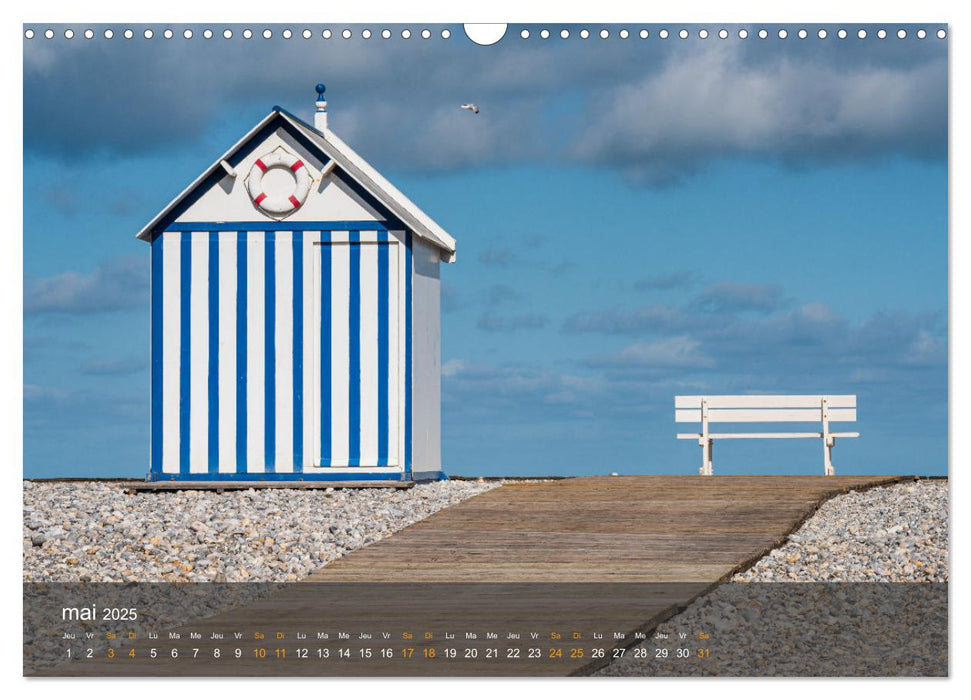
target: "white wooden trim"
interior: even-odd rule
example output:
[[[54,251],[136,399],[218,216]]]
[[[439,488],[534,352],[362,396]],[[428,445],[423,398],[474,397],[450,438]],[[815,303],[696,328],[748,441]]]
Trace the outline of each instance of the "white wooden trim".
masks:
[[[162,305],[162,362],[163,366],[162,395],[163,424],[162,431],[162,473],[168,475],[180,473],[180,372],[183,360],[181,353],[181,320],[180,309],[181,295],[189,291],[181,286],[181,241],[179,233],[163,234],[161,240],[163,259],[162,282],[162,298],[152,300]]]
[[[245,242],[247,253],[247,300],[246,304],[247,322],[247,338],[240,341],[247,343],[246,355],[247,363],[246,373],[247,385],[246,391],[247,415],[246,473],[264,473],[266,464],[265,453],[265,288],[266,281],[265,268],[265,232],[249,232]]]
[[[332,159],[351,173],[360,184],[402,219],[404,223],[414,223],[413,232],[454,256],[456,243],[453,238],[359,155],[329,129],[316,130],[296,120],[286,113],[280,113],[284,118],[310,138]]]
[[[715,439],[766,439],[809,438],[822,439],[824,475],[835,475],[835,470],[832,461],[832,450],[838,437],[859,438],[859,432],[830,432],[830,422],[856,422],[856,395],[738,395],[733,396],[675,396],[675,422],[701,423],[701,433],[677,433],[677,439],[696,439],[702,450],[702,465],[699,471],[701,475],[711,475],[713,471],[713,447]],[[710,423],[783,423],[788,422],[820,422],[821,432],[733,433],[710,433]]]
[[[823,437],[823,433],[819,432],[806,432],[802,433],[709,433],[709,439],[738,439],[771,438],[787,439],[796,438],[812,438],[819,439]],[[833,438],[857,438],[861,434],[857,432],[832,432],[828,434]],[[677,439],[683,439],[700,440],[703,436],[699,433],[677,433]]]
[[[702,434],[699,443],[702,448],[702,465],[700,471],[701,475],[711,475],[713,472],[713,445],[712,440],[709,435],[709,426],[710,414],[709,403],[707,397],[702,397],[700,404],[700,418],[702,422]]]
[[[215,169],[221,167],[222,162],[229,159],[241,146],[254,136],[267,124],[273,119],[277,112],[274,110],[267,115],[218,159],[203,172],[162,210],[137,234],[136,238],[144,240],[151,240],[150,234],[153,227],[180,202],[208,177]]]
[[[339,465],[335,466],[322,466],[316,465],[304,469],[305,473],[317,475],[322,474],[326,474],[335,478],[342,474],[354,474],[359,476],[363,470],[357,467],[351,468]],[[369,466],[365,469],[369,473],[399,473],[403,471],[400,466],[374,467]]]
[[[706,400],[709,408],[713,409],[774,408],[820,408],[821,400],[826,398],[829,408],[856,408],[856,395],[722,395],[720,396],[675,396],[675,409],[700,409],[702,399]]]
[[[190,233],[191,260],[190,289],[184,289],[182,294],[189,294],[190,306],[190,353],[188,359],[190,379],[189,406],[191,428],[189,432],[190,449],[189,456],[189,472],[193,474],[206,473],[208,469],[209,405],[208,375],[209,339],[208,307],[210,290],[208,265],[209,257],[209,233],[204,231]]]
[[[237,267],[237,240],[235,235],[220,234],[218,241],[218,395],[219,404],[218,417],[218,439],[220,448],[218,454],[218,472],[223,473],[235,473],[237,466],[236,444],[237,426],[237,344],[247,339],[237,340],[237,294],[238,290]]]
[[[350,356],[349,298],[350,280],[350,245],[333,245],[331,249],[330,270],[331,280],[322,279],[321,284],[330,284],[330,343],[331,367],[321,366],[321,372],[330,372],[331,454],[321,456],[329,458],[331,466],[347,466],[350,452],[349,415],[350,378],[349,374]],[[347,243],[349,239],[348,231],[332,231],[331,242]]]
[[[783,422],[819,422],[823,420],[822,411],[819,407],[812,409],[708,409],[707,421],[711,423]],[[828,411],[828,420],[832,422],[855,422],[857,418],[856,408],[842,409],[829,409]],[[675,413],[675,422],[702,422],[702,409],[677,409]]]
[[[827,400],[824,396],[821,400],[822,434],[824,461],[824,475],[832,475],[836,473],[832,464],[832,448],[835,443],[835,439],[830,436],[829,423],[836,411],[830,409]],[[855,419],[855,409],[854,411],[854,421]]]
[[[360,409],[359,417],[360,447],[360,464],[377,464],[379,423],[378,406],[378,245],[360,245],[359,257],[360,290],[359,295],[360,314],[359,325],[359,358],[360,374],[359,387]],[[360,237],[362,242],[377,242],[377,233],[361,231]]]
[[[293,371],[293,284],[294,260],[292,252],[293,242],[293,232],[279,231],[275,236],[273,244],[275,276],[274,305],[275,323],[274,333],[275,361],[275,415],[269,418],[274,421],[275,439],[274,471],[280,473],[290,473],[294,471],[293,438],[293,398],[296,385],[302,378],[295,377]]]
[[[285,112],[274,109],[203,172],[148,223],[137,235],[138,239],[149,241],[154,227],[171,211],[205,181],[208,176],[218,169],[225,170],[230,158],[278,115],[312,141],[330,160],[321,177],[328,175],[338,165],[411,228],[415,234],[440,248],[443,262],[452,262],[455,258],[456,243],[454,238],[394,186],[382,175],[329,129],[318,130]]]

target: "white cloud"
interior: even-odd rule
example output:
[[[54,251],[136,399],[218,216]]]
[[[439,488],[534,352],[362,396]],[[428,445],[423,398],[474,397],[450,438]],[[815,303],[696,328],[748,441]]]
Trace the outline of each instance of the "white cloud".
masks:
[[[85,375],[102,376],[120,376],[134,374],[148,368],[149,364],[148,358],[144,356],[131,356],[131,357],[108,359],[95,359],[84,362],[80,367],[80,372]]]
[[[442,368],[442,373],[443,377],[450,377],[458,375],[466,366],[465,362],[459,359],[450,359],[443,363]]]
[[[606,86],[590,113],[592,127],[579,137],[575,156],[581,161],[623,167],[634,180],[667,182],[724,157],[737,156],[797,162],[847,161],[895,152],[920,157],[942,157],[946,148],[947,83],[945,59],[878,67],[861,60],[823,62],[806,58],[799,61],[762,54],[765,60],[754,61],[740,42],[709,43],[671,59],[659,71],[625,83]]]
[[[620,335],[659,332],[676,332],[690,327],[693,323],[692,318],[677,306],[665,304],[654,304],[631,309],[611,308],[597,311],[579,312],[568,317],[564,324],[564,331],[576,333],[595,332]]]
[[[693,307],[716,313],[729,313],[743,311],[754,311],[769,312],[777,309],[786,303],[781,286],[772,284],[740,283],[726,280],[709,285],[695,297],[692,303]]]
[[[77,313],[91,313],[136,308],[146,304],[149,297],[149,284],[148,263],[146,259],[134,256],[126,256],[107,261],[90,273],[71,271],[25,281],[24,295],[24,314],[36,314],[48,312]]]
[[[126,61],[113,60],[117,53],[90,44],[33,42],[25,46],[25,149],[69,158],[81,154],[132,154],[199,145],[203,136],[236,117],[259,120],[276,102],[307,118],[312,108],[312,85],[324,77],[333,128],[378,166],[427,172],[533,163],[589,163],[622,170],[638,183],[668,183],[726,157],[758,158],[790,163],[866,160],[891,154],[943,158],[946,148],[947,110],[946,47],[941,43],[897,47],[893,53],[829,42],[801,52],[793,44],[709,41],[686,44],[603,42],[593,52],[585,41],[536,46],[511,42],[483,52],[462,50],[456,42],[425,43],[418,50],[405,42],[188,42],[171,52],[155,41],[126,45]],[[470,100],[481,106],[478,116],[457,107]],[[70,120],[50,104],[72,104]],[[289,66],[288,71],[265,70],[265,66]],[[91,76],[99,76],[97,90],[92,90]]]
[[[904,352],[902,358],[903,364],[917,366],[938,366],[947,362],[947,338],[943,336],[933,335],[925,329],[920,329]]]
[[[588,364],[595,367],[612,368],[703,368],[715,366],[714,360],[703,353],[700,342],[687,336],[677,336],[652,342],[646,342],[629,345],[615,353],[596,356],[589,360]]]
[[[529,313],[510,316],[503,316],[490,312],[486,312],[481,315],[477,321],[476,326],[480,330],[492,332],[503,331],[532,330],[542,329],[549,325],[549,318],[542,314]]]

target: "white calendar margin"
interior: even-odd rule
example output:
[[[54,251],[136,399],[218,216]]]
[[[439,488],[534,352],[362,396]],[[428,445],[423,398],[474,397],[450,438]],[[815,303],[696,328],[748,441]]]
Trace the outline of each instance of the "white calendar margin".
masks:
[[[758,21],[769,23],[883,22],[889,25],[919,21],[950,24],[950,206],[948,220],[951,233],[964,230],[965,237],[951,235],[950,256],[950,416],[952,428],[971,424],[971,370],[957,359],[971,355],[968,308],[971,303],[971,249],[960,203],[970,201],[968,135],[954,125],[969,125],[968,88],[960,89],[960,76],[965,86],[971,84],[967,47],[962,47],[962,37],[971,35],[970,13],[956,2],[883,0],[866,6],[839,0],[815,0],[801,4],[755,0],[674,2],[663,6],[619,0],[599,0],[593,11],[588,3],[536,3],[528,7],[520,0],[493,0],[488,3],[377,0],[338,7],[329,3],[314,13],[310,4],[294,5],[281,16],[265,3],[241,0],[202,3],[178,0],[144,6],[121,0],[91,1],[80,5],[62,0],[49,0],[42,4],[15,4],[16,11],[31,13],[18,16],[5,9],[2,51],[6,86],[22,83],[22,25],[25,21],[154,22],[277,22],[301,19],[310,22],[403,22],[456,23],[469,20],[484,22],[630,22],[728,23]],[[934,683],[934,695],[955,696],[959,679],[967,680],[964,634],[951,634],[951,681],[889,680],[709,680],[641,679],[650,686],[631,686],[637,679],[472,679],[326,679],[326,693],[364,698],[375,695],[454,699],[459,692],[464,700],[527,697],[541,699],[552,691],[560,698],[587,698],[607,692],[618,697],[650,693],[672,699],[698,695],[756,697],[817,698],[822,693],[880,693],[881,698],[912,697],[926,691],[915,684]],[[9,445],[3,528],[4,562],[21,561],[22,488],[12,488],[12,479],[22,485],[22,302],[22,263],[22,235],[8,237],[0,277],[4,300],[0,320],[6,341],[0,351],[3,368],[0,444]],[[117,695],[131,690],[141,698],[170,697],[173,692],[211,696],[219,679],[124,679],[60,680],[41,689],[41,681],[22,678],[21,617],[22,579],[19,567],[9,566],[0,588],[9,614],[8,632],[1,640],[3,678],[19,680],[19,691],[76,697]],[[263,679],[244,689],[254,679],[236,679],[235,687],[245,693],[305,692],[323,679]],[[952,521],[951,575],[956,582],[968,580],[966,558],[955,555],[954,542],[964,543],[970,535],[961,518]],[[22,228],[22,178],[12,167],[3,173],[3,185]],[[950,630],[968,630],[968,605],[961,596],[952,596]],[[15,99],[4,115],[6,130],[22,129],[22,91],[11,88]],[[953,441],[949,449],[949,465],[971,465],[971,450]]]

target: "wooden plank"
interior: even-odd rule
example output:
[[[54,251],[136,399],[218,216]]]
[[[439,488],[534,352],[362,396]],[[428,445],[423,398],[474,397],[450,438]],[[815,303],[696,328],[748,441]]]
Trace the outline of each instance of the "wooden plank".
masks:
[[[820,422],[822,418],[821,408],[813,409],[709,409],[708,414],[709,423],[746,422],[771,423],[776,422]],[[830,408],[828,412],[830,422],[855,422],[857,418],[856,408]],[[701,422],[701,409],[675,409],[675,422]]]
[[[699,409],[703,398],[707,400],[709,408],[810,408],[819,407],[824,397],[831,408],[856,408],[857,395],[721,395],[717,396],[675,396],[675,409]]]
[[[721,579],[775,546],[824,499],[841,492],[896,481],[900,477],[692,476],[623,476],[575,478],[546,483],[507,484],[437,513],[377,543],[335,561],[308,577],[312,581],[410,581],[414,582],[555,581],[587,582],[714,581]]]

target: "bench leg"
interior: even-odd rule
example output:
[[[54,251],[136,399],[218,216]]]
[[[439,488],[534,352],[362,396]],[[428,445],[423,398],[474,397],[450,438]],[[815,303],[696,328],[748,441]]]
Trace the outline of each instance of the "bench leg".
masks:
[[[832,449],[835,443],[835,438],[831,437],[827,438],[824,438],[823,442],[824,462],[824,474],[827,476],[835,475],[835,470],[832,461]]]
[[[702,475],[712,475],[713,473],[712,463],[713,459],[713,439],[701,440],[703,462],[699,472]]]

